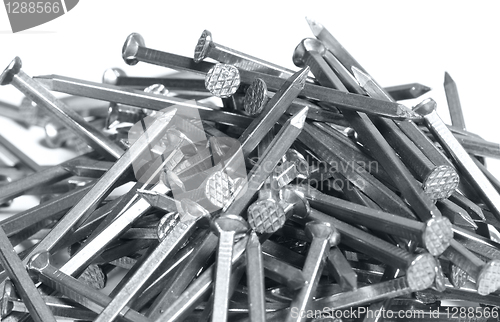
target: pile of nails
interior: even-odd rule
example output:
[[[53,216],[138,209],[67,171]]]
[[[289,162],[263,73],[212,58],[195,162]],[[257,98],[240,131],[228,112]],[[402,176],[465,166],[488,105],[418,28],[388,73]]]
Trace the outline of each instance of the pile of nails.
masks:
[[[382,88],[320,23],[307,19],[315,38],[302,39],[293,52],[293,63],[301,70],[293,71],[215,43],[209,31],[204,31],[195,47],[194,59],[147,48],[141,34],[130,34],[122,48],[122,57],[127,64],[147,63],[178,71],[161,78],[132,77],[117,69],[106,70],[101,84],[57,75],[30,77],[23,71],[20,58],[15,58],[0,76],[1,84],[14,86],[27,97],[20,107],[2,103],[1,114],[25,125],[45,127],[47,147],[64,147],[76,151],[79,156],[58,165],[41,167],[4,138],[0,138],[3,184],[0,188],[0,201],[4,206],[20,195],[40,196],[41,204],[0,221],[1,289],[1,319],[7,321],[54,321],[62,319],[85,321],[251,321],[397,321],[401,320],[480,321],[497,320],[500,301],[500,182],[485,168],[484,157],[500,158],[500,146],[466,130],[456,85],[447,73],[444,85],[453,125],[443,123],[432,99],[425,99],[411,109],[398,102],[426,94],[431,89],[418,83]],[[102,291],[108,279],[119,280],[109,292]],[[71,95],[58,100],[51,91]]]

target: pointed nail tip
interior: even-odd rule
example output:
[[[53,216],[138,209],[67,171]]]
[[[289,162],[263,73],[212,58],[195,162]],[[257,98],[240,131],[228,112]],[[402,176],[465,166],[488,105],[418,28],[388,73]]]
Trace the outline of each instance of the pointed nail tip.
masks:
[[[445,85],[447,84],[454,83],[454,81],[451,77],[449,73],[445,71],[444,83]]]
[[[311,18],[306,16],[305,18],[314,36],[317,37],[323,28],[323,26],[317,21]]]
[[[298,128],[302,129],[304,126],[309,108],[308,107],[304,107],[304,108],[295,114],[290,120],[291,125],[292,125]]]
[[[137,189],[137,193],[149,203],[151,204],[155,201],[152,199],[158,195],[154,192],[147,190],[141,189]]]
[[[352,69],[353,74],[357,81],[362,87],[372,80],[370,76],[366,74],[355,66],[352,66],[351,71]]]
[[[248,239],[248,243],[249,245],[253,245],[257,246],[260,245],[259,239],[256,232],[255,231],[251,231],[250,235]]]

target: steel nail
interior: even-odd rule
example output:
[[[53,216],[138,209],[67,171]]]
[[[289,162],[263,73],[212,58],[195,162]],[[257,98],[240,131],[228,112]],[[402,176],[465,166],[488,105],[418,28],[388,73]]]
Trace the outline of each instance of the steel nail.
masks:
[[[31,315],[35,321],[40,322],[56,321],[52,313],[39,293],[20,259],[11,244],[7,236],[2,228],[0,228],[0,262],[14,284],[21,297],[25,303]]]
[[[448,72],[445,72],[444,85],[445,92],[451,119],[452,125],[462,130],[466,130],[465,122],[458,93],[457,87],[455,81],[451,77]]]
[[[305,68],[293,74],[289,79],[288,78],[275,96],[267,102],[262,111],[240,137],[239,140],[242,146],[243,154],[246,156],[255,149],[258,144],[283,114],[292,102],[300,93],[304,88],[306,77],[309,71],[309,68]],[[304,111],[303,107],[299,112]],[[306,112],[309,110],[306,107]]]
[[[287,322],[296,321],[305,321],[303,314],[295,315],[291,312],[305,312],[309,307],[320,279],[322,270],[326,262],[326,258],[328,254],[328,249],[332,246],[336,246],[340,240],[340,236],[336,229],[328,224],[315,222],[310,222],[306,224],[306,232],[312,240],[303,269],[303,273],[305,278],[308,283],[299,291],[290,304],[291,311],[286,320]]]
[[[182,200],[181,205],[184,210],[183,216],[179,222],[168,235],[160,236],[162,240],[160,243],[141,264],[141,265],[127,281],[125,286],[117,293],[113,299],[99,315],[96,321],[111,321],[115,319],[130,300],[137,296],[147,281],[154,273],[159,268],[162,263],[173,257],[183,244],[190,236],[195,229],[204,224],[210,214],[198,205],[188,200]]]
[[[153,143],[161,137],[177,109],[171,109],[167,112],[164,112],[157,116],[154,122],[150,126],[144,134],[140,136],[137,140],[109,170],[96,183],[90,191],[64,216],[52,230],[35,248],[32,254],[42,251],[49,251],[57,245],[65,237],[73,231],[75,226],[87,219],[91,213],[110,191],[111,189],[126,172],[133,162]]]
[[[306,18],[307,21],[314,35],[325,44],[325,45],[344,66],[348,70],[352,70],[355,68],[359,71],[367,75],[369,75],[366,71],[349,53],[330,33],[324,26],[315,20]],[[436,148],[417,128],[413,122],[408,121],[406,122],[397,123],[400,128],[414,141],[417,147],[421,149],[424,154],[436,165],[451,165],[449,162]],[[371,78],[372,85],[380,92],[382,92],[386,98],[389,98],[387,92]]]
[[[432,99],[427,99],[414,108],[415,112],[419,113],[424,117],[426,124],[442,145],[453,158],[457,165],[461,168],[464,175],[468,180],[477,190],[487,204],[490,209],[497,218],[500,218],[500,195],[472,160],[466,151],[454,137],[436,112],[436,104]]]
[[[246,116],[219,110],[215,110],[210,106],[198,102],[188,101],[178,98],[158,95],[135,90],[127,89],[117,86],[91,82],[57,75],[50,75],[48,76],[39,76],[35,78],[39,83],[51,90],[74,95],[79,95],[96,99],[129,105],[147,109],[155,111],[159,111],[165,108],[165,103],[168,106],[172,105],[181,106],[186,109],[197,110],[203,119],[223,124],[231,125],[246,128],[252,119]]]
[[[105,286],[107,280],[107,276],[105,274],[99,266],[95,264],[91,264],[85,269],[78,279],[84,283],[98,290],[103,289]]]
[[[432,255],[437,256],[441,254],[448,246],[453,236],[451,228],[451,223],[445,218],[433,218],[425,223],[420,222],[395,215],[375,209],[365,207],[331,196],[324,194],[309,186],[302,185],[298,186],[290,186],[290,191],[296,191],[304,194],[313,207],[339,219],[352,224],[358,224],[404,238],[420,240],[422,244]]]
[[[454,264],[464,271],[476,281],[477,292],[481,295],[487,295],[497,290],[500,286],[500,260],[491,260],[486,263],[481,260],[461,244],[455,240],[452,240],[450,246],[442,254]]]
[[[137,77],[129,76],[122,70],[118,68],[108,68],[103,74],[102,83],[112,85],[139,88],[144,88],[154,84],[162,84],[171,91],[183,93],[184,91],[191,92],[195,91],[201,94],[201,92],[205,92],[205,96],[209,95],[205,88],[204,78],[193,77],[190,75],[186,78],[181,78],[177,75],[169,75],[165,77]]]
[[[18,159],[20,164],[15,164],[15,166],[25,167],[29,169],[34,172],[38,172],[42,170],[42,167],[25,154],[9,141],[7,139],[0,135],[0,145],[4,147],[6,149]]]
[[[391,169],[395,172],[393,181],[399,190],[421,219],[427,220],[434,216],[440,216],[439,210],[435,206],[430,198],[425,195],[414,178],[366,114],[343,110],[343,114],[357,132],[364,143],[379,162],[383,165],[385,169]],[[325,49],[320,42],[307,39],[302,42],[296,49],[294,63],[301,65],[308,64],[312,67],[313,74],[321,76],[318,80],[321,84],[331,87],[339,87],[342,91],[347,91],[336,75],[329,67],[320,55],[320,51]]]
[[[304,129],[298,139],[313,152],[335,170],[342,171],[342,175],[346,177],[351,182],[362,191],[366,193],[372,200],[380,201],[379,204],[384,210],[393,213],[398,213],[410,218],[414,218],[413,212],[408,207],[397,195],[369,173],[363,168],[353,163],[349,156],[340,154],[338,149],[332,149],[332,139],[327,135],[309,124],[305,124]]]
[[[217,236],[211,233],[200,243],[199,247],[195,247],[191,256],[185,263],[182,268],[179,269],[164,288],[164,289],[146,312],[146,315],[152,319],[156,319],[160,316],[162,312],[166,311],[172,304],[182,293],[203,267],[207,265],[209,259],[212,255],[217,246],[218,240]]]
[[[265,292],[263,259],[260,242],[255,232],[253,231],[248,239],[246,250],[246,271],[248,290],[248,301],[250,318],[252,322],[265,322],[265,315],[266,311],[265,304]]]
[[[230,214],[220,216],[214,220],[212,227],[214,231],[219,237],[216,265],[214,288],[213,305],[215,309],[212,314],[212,321],[227,321],[228,317],[228,309],[230,281],[232,268],[232,261],[234,244],[235,240],[248,231],[248,223],[242,217]]]
[[[307,107],[288,120],[278,133],[270,145],[259,160],[254,166],[248,175],[248,179],[244,187],[234,195],[233,201],[227,204],[223,210],[227,214],[241,214],[251,201],[254,195],[262,186],[265,180],[270,174],[281,158],[290,147],[300,133],[304,125],[307,112]]]
[[[190,284],[182,294],[175,300],[173,304],[164,311],[161,315],[157,317],[156,321],[165,321],[172,322],[187,317],[197,304],[201,302],[203,296],[211,289],[212,285],[214,272],[215,271],[214,264],[205,270],[194,282]],[[234,244],[232,261],[233,265],[241,260],[245,250],[249,238],[246,236]],[[262,235],[260,239],[262,242]]]
[[[500,259],[500,244],[497,243],[489,239],[459,227],[453,227],[454,234],[454,238],[468,249],[489,259]]]
[[[285,262],[275,258],[263,252],[263,263],[265,274],[265,276],[271,279],[284,285],[291,290],[297,290],[305,286],[306,282],[304,277],[302,271],[289,264]]]
[[[307,83],[301,94],[306,97],[324,102],[329,102],[343,108],[362,111],[368,113],[375,113],[382,116],[399,119],[406,119],[415,115],[409,115],[406,107],[398,104],[385,102],[373,99],[347,93],[343,93],[333,89]],[[122,56],[127,64],[134,65],[141,61],[169,68],[197,73],[205,76],[208,71],[215,64],[204,62],[196,63],[190,58],[146,48],[142,37],[138,34],[131,34],[126,41],[122,51]],[[285,80],[275,76],[240,69],[239,71],[242,82],[250,84],[257,78],[261,78],[271,90],[278,90],[282,87]]]
[[[133,197],[124,207],[112,222],[101,230],[99,234],[95,234],[86,242],[85,246],[76,254],[70,258],[60,270],[68,275],[73,275],[77,276],[95,257],[99,255],[102,250],[115,238],[128,228],[134,221],[148,211],[151,206],[148,201],[140,199],[133,204],[131,203],[137,199]],[[155,168],[150,176],[144,183],[139,185],[143,188],[150,184],[153,179],[157,177],[158,173],[162,170],[164,166],[171,169],[176,165],[179,159],[176,155],[182,152],[176,149],[165,158],[161,160],[162,162],[160,166]],[[161,182],[154,184],[151,190],[157,193],[164,194],[170,192],[170,189]],[[133,188],[132,193],[136,190]]]
[[[454,168],[444,164],[437,166],[433,164],[397,126],[393,121],[380,119],[374,122],[383,132],[391,145],[398,153],[402,159],[413,171],[416,176],[422,183],[424,190],[431,198],[436,200],[448,198],[455,190],[459,183],[459,177]],[[377,98],[391,100],[368,74],[364,73],[355,67],[351,70],[362,88],[367,91],[370,96]],[[403,126],[413,126],[407,121],[403,121],[398,124],[407,123]]]
[[[469,282],[459,289],[454,288],[453,286],[446,282],[446,288],[443,292],[439,292],[431,288],[424,291],[418,292],[416,294],[416,298],[421,301],[425,303],[432,303],[436,301],[443,300],[459,300],[468,301],[490,305],[497,306],[499,302],[497,294],[483,295],[479,295],[474,285],[470,282]]]
[[[0,81],[1,85],[11,84],[28,97],[41,106],[45,106],[46,110],[56,117],[69,128],[75,132],[91,146],[105,156],[113,159],[117,159],[123,154],[123,150],[101,132],[91,126],[77,113],[68,108],[64,103],[57,99],[44,87],[38,82],[30,77],[21,70],[22,63],[19,57],[16,57],[4,71],[0,77]]]
[[[306,20],[312,32],[317,39],[324,43],[328,50],[332,52],[345,67],[346,69],[350,70],[351,67],[354,66],[366,73],[367,73],[363,68],[349,53],[334,37],[322,24],[315,20],[311,18],[306,17]]]
[[[21,112],[20,108],[18,106],[2,101],[0,101],[0,116],[10,119],[17,122],[26,127],[30,125],[30,123],[29,123]]]
[[[314,300],[311,306],[311,310],[322,310],[327,307],[330,311],[351,307],[355,307],[381,300],[410,294],[415,291],[409,284],[407,277],[400,277],[391,280],[358,288],[358,289],[348,292],[339,293]]]
[[[277,94],[267,90],[267,85],[262,79],[256,78],[246,90],[243,105],[244,111],[249,115],[255,115],[260,113],[268,101],[268,100],[272,98]],[[288,108],[287,113],[290,114],[295,114],[299,110],[305,106],[309,107],[309,111],[307,117],[308,119],[323,122],[331,122],[340,125],[348,126],[348,124],[340,113],[338,113],[326,110],[315,104],[314,104],[307,100],[295,98]]]
[[[498,143],[486,141],[486,140],[454,134],[455,137],[463,147],[468,153],[476,156],[487,157],[498,159],[500,158],[500,146]]]
[[[198,249],[202,245],[208,234],[208,230],[199,230],[194,233],[192,239],[182,248],[177,253],[172,260],[172,264],[168,263],[168,268],[165,270],[161,269],[153,275],[155,279],[152,283],[149,284],[139,297],[134,300],[131,305],[132,309],[141,310],[147,317],[153,318],[146,313],[152,309],[150,305],[146,310],[145,308],[148,304],[155,303],[160,300],[158,298],[173,282],[174,284],[178,281],[175,278],[181,270],[185,269],[193,255],[194,257]]]
[[[332,273],[333,277],[338,283],[341,287],[343,291],[348,291],[357,289],[358,279],[357,275],[338,247],[331,247],[327,259],[327,270]]]
[[[47,296],[42,296],[42,298],[53,314],[56,318],[92,319],[96,317],[95,313],[90,311],[76,303],[66,298]],[[0,303],[0,317],[3,321],[13,313],[30,313],[25,303],[15,296],[14,287],[11,281],[5,281],[2,299]]]
[[[227,47],[218,44],[213,41],[211,32],[207,30],[204,30],[197,43],[194,53],[194,61],[198,63],[208,57],[225,64],[230,64],[243,69],[269,74],[284,78],[288,78],[296,72],[293,71],[251,56]]]
[[[466,211],[460,207],[449,200],[445,199],[446,200],[441,200],[436,203],[437,207],[441,212],[443,216],[448,218],[452,224],[458,225],[464,227],[469,227],[475,230],[478,226]]]
[[[232,96],[236,92],[239,87],[240,83],[240,77],[238,69],[234,66],[226,64],[216,64],[207,72],[205,80],[205,86],[207,90],[215,96],[221,98],[227,98]]]
[[[392,266],[406,270],[409,285],[414,289],[419,290],[424,289],[430,286],[434,280],[435,276],[435,267],[436,263],[433,257],[429,254],[424,253],[416,256],[409,253],[402,249],[376,237],[366,232],[324,214],[312,208],[308,220],[314,220],[331,223],[339,231],[342,236],[342,241],[351,247],[365,253],[369,254],[373,257]]]
[[[7,185],[0,187],[0,202],[9,200],[13,198],[17,197],[30,190],[38,187],[51,184],[68,178],[73,175],[65,169],[65,165],[72,162],[78,162],[78,160],[88,158],[91,154],[86,155],[80,156],[58,165],[45,169],[41,171],[17,180]]]
[[[40,281],[94,312],[99,313],[111,302],[110,298],[104,294],[57,270],[49,261],[49,252],[42,252],[34,255],[30,260],[27,267],[32,272],[37,274]],[[150,320],[139,313],[125,306],[125,309],[120,312],[120,316],[131,322],[136,321],[141,321],[146,322]]]

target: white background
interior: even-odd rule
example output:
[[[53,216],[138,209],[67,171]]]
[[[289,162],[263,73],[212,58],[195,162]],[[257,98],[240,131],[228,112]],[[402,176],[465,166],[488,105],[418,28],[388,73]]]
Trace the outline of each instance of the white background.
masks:
[[[121,67],[131,75],[163,75],[167,69],[142,63],[129,67],[121,59],[121,48],[127,36],[133,31],[142,34],[148,47],[191,57],[198,39],[204,29],[211,30],[215,42],[295,70],[291,59],[294,48],[304,37],[313,37],[304,18],[308,16],[321,22],[383,86],[414,82],[419,82],[434,89],[429,95],[438,102],[440,115],[447,122],[449,118],[443,87],[444,72],[448,71],[457,84],[468,130],[478,133],[490,141],[500,141],[498,136],[500,103],[497,98],[500,68],[500,49],[498,45],[500,26],[499,12],[500,2],[494,1],[251,1],[245,2],[225,1],[174,1],[82,0],[75,8],[62,17],[24,32],[12,34],[5,9],[0,8],[0,70],[16,56],[22,57],[24,71],[30,75],[58,74],[100,82],[103,70],[110,67]],[[43,135],[42,129],[34,128],[27,131],[8,120],[0,119],[0,132],[43,166],[71,157],[69,152],[44,149],[38,142]],[[0,87],[0,99],[18,104],[23,97],[13,86]],[[493,172],[500,176],[500,161],[487,160]],[[417,102],[406,102],[411,105]]]

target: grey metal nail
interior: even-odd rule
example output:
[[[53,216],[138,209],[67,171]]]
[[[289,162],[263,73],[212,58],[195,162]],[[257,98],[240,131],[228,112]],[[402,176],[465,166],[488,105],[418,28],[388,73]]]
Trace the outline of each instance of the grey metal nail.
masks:
[[[427,99],[414,108],[415,112],[419,113],[424,117],[426,124],[449,154],[453,157],[454,160],[461,169],[463,174],[468,180],[477,190],[487,204],[490,209],[497,218],[500,218],[500,195],[481,171],[475,164],[465,150],[455,138],[438,115],[436,111],[436,104],[432,99]]]
[[[458,93],[457,87],[455,81],[451,77],[448,72],[445,72],[444,85],[445,92],[452,124],[454,126],[462,130],[466,130],[465,122]]]
[[[31,315],[36,322],[45,322],[56,321],[52,313],[39,293],[20,259],[11,244],[7,236],[2,228],[0,228],[0,261],[3,267],[6,271],[26,305]]]
[[[309,308],[312,297],[319,282],[321,276],[321,272],[326,262],[326,258],[328,254],[328,249],[332,246],[338,244],[340,240],[340,236],[336,229],[328,224],[313,222],[306,223],[306,232],[312,240],[303,269],[304,276],[308,283],[305,287],[302,288],[294,298],[290,305],[291,311],[286,320],[287,322],[298,321],[305,321],[304,315],[300,314],[297,316],[291,313],[295,310],[298,312],[304,312]]]
[[[66,274],[71,275],[78,275],[95,257],[99,255],[102,250],[116,237],[130,226],[132,222],[149,210],[151,206],[146,200],[133,198],[123,209],[114,221],[100,232],[99,234],[88,240],[83,248],[66,262],[60,270]],[[147,186],[156,175],[162,170],[164,166],[172,168],[176,164],[175,160],[179,160],[177,154],[182,154],[179,150],[175,150],[164,159],[162,163],[151,175],[144,183],[143,187]],[[171,190],[161,182],[153,184],[155,185],[150,189],[155,192],[165,194]],[[132,204],[136,200],[138,201]]]
[[[230,64],[243,69],[256,71],[257,72],[266,73],[284,78],[288,78],[295,72],[293,71],[251,56],[216,43],[212,39],[212,35],[210,31],[204,30],[197,43],[194,53],[194,61],[199,62],[208,57],[225,64]]]
[[[500,286],[500,260],[491,260],[486,263],[476,256],[461,244],[455,240],[452,240],[450,246],[443,253],[444,256],[464,271],[475,280],[478,293],[482,295],[486,295],[496,291]]]
[[[65,215],[45,238],[37,244],[32,254],[42,251],[49,251],[62,241],[62,239],[72,232],[77,225],[83,222],[104,198],[132,164],[144,151],[148,149],[151,143],[159,139],[163,134],[177,109],[171,109],[157,116],[154,122],[147,130],[124,154],[96,183],[90,191]]]
[[[315,100],[331,103],[342,107],[380,115],[398,119],[415,118],[413,114],[408,112],[407,108],[401,105],[377,100],[347,93],[343,93],[333,89],[306,83],[302,95]],[[122,51],[122,56],[126,63],[130,65],[134,65],[141,61],[161,66],[178,70],[183,70],[196,73],[205,76],[208,71],[212,68],[214,64],[205,62],[200,62],[196,64],[192,59],[185,57],[156,50],[145,47],[144,40],[139,34],[134,33],[127,38]],[[284,79],[274,76],[241,69],[239,71],[242,82],[250,84],[257,78],[263,79],[269,88],[276,91],[283,86]]]
[[[162,241],[141,264],[141,265],[127,281],[125,286],[119,291],[113,299],[99,315],[96,321],[111,321],[117,317],[119,313],[134,296],[138,296],[140,291],[144,286],[146,282],[165,260],[171,259],[193,232],[197,228],[204,223],[208,219],[209,213],[198,205],[188,200],[182,200],[182,206],[185,211],[181,220],[169,234],[162,237]]]
[[[248,223],[242,217],[230,214],[220,216],[214,220],[212,227],[219,237],[216,265],[214,288],[214,294],[213,305],[215,309],[212,314],[212,321],[217,322],[219,321],[224,322],[228,319],[229,286],[229,282],[231,277],[232,266],[233,248],[235,240],[248,231]]]
[[[381,119],[376,123],[380,128],[385,129],[384,133],[389,142],[403,160],[414,172],[416,176],[421,182],[425,193],[435,200],[444,199],[448,198],[455,190],[458,186],[459,182],[459,177],[454,168],[446,164],[440,165],[434,165],[397,126],[393,121]],[[383,90],[372,78],[355,67],[351,70],[362,88],[372,97],[392,101]],[[411,126],[410,121],[403,121],[398,124],[409,123],[404,126]]]
[[[453,236],[452,227],[450,221],[446,218],[434,218],[424,223],[402,217],[378,210],[365,207],[331,196],[324,194],[309,186],[301,185],[286,188],[304,194],[312,206],[329,214],[341,220],[354,224],[360,224],[378,230],[405,238],[416,239],[422,242],[424,247],[434,256],[440,255],[448,246]]]
[[[264,272],[263,258],[261,248],[260,242],[255,232],[252,231],[248,240],[246,251],[246,271],[248,290],[248,302],[250,318],[252,322],[265,322],[265,295]]]
[[[97,151],[114,160],[120,158],[124,151],[101,132],[91,126],[77,113],[68,108],[66,105],[57,99],[44,87],[38,82],[30,77],[21,70],[22,63],[19,57],[16,57],[8,67],[4,71],[0,77],[0,84],[3,85],[11,84],[39,105],[45,107],[47,111],[59,119],[63,123],[70,128],[76,133]]]
[[[30,271],[38,275],[41,282],[47,285],[96,313],[100,313],[111,301],[109,297],[102,293],[59,271],[49,263],[49,252],[42,252],[34,255],[30,260],[27,267]],[[120,312],[120,316],[126,320],[131,322],[138,321],[146,322],[150,320],[139,313],[127,307]]]
[[[251,121],[249,117],[229,112],[217,110],[210,106],[198,102],[188,101],[178,98],[159,95],[136,90],[127,89],[117,86],[110,85],[92,82],[55,75],[48,76],[39,76],[35,78],[39,83],[51,90],[74,95],[78,95],[106,101],[130,105],[155,111],[159,111],[165,108],[165,106],[176,105],[191,110],[198,110],[202,119],[224,124],[246,128]]]
[[[266,179],[270,174],[279,161],[300,133],[304,125],[307,112],[307,108],[304,108],[301,112],[290,118],[275,137],[271,144],[266,150],[264,154],[254,166],[248,176],[248,180],[244,188],[239,191],[234,197],[234,201],[223,209],[224,212],[230,214],[241,214],[244,209],[248,206],[254,195],[261,187]]]

